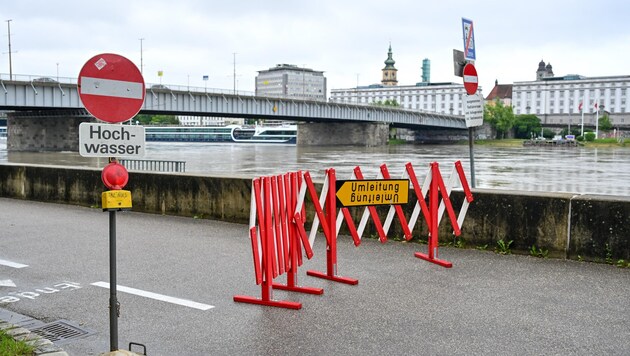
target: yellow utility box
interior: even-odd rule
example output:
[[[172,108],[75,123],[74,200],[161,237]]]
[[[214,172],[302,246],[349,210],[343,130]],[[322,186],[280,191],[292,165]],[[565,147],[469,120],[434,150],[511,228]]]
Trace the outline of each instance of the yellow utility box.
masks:
[[[109,210],[116,209],[114,210],[128,209],[132,208],[132,201],[131,192],[126,190],[110,190],[102,193],[102,210]]]

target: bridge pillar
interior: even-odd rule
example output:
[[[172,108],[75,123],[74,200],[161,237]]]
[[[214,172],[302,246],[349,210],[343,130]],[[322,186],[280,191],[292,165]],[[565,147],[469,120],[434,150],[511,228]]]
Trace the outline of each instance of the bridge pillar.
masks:
[[[71,110],[52,110],[12,112],[7,113],[7,151],[79,151],[79,124],[82,122],[93,122],[96,120],[84,110],[80,109],[75,109]]]
[[[358,146],[381,146],[387,144],[389,136],[389,126],[385,123],[355,122],[322,122],[318,123],[312,122],[298,124],[297,144],[303,146],[353,145]]]

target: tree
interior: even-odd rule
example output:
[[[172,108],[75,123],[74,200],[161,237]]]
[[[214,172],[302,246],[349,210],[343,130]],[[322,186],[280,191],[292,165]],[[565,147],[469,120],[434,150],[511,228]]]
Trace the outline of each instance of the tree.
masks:
[[[514,133],[516,138],[528,139],[532,137],[532,133],[537,133],[541,131],[541,126],[540,119],[536,116],[532,114],[525,114],[521,115],[515,115]]]
[[[493,102],[487,103],[484,108],[484,121],[488,122],[497,132],[497,138],[505,138],[507,132],[513,128],[515,121],[515,117],[511,106],[506,106],[498,99]]]
[[[394,99],[388,99],[384,101],[376,101],[372,103],[372,105],[379,106],[385,106],[396,107],[400,107],[400,104]]]
[[[590,132],[585,132],[585,140],[588,142],[593,142],[595,139],[595,134],[596,133],[588,131]]]
[[[610,131],[613,127],[608,114],[605,114],[601,117],[600,117],[598,122],[599,130],[606,131]]]
[[[143,125],[178,125],[179,121],[176,116],[172,115],[154,115],[138,114],[133,120],[138,122]]]

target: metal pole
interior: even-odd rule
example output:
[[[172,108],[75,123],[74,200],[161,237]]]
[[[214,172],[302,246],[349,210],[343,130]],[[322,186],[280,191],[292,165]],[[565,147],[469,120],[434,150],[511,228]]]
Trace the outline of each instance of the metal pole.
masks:
[[[10,19],[6,21],[8,25],[8,45],[9,65],[9,69],[10,75],[9,80],[12,80],[12,57],[11,42],[10,23],[12,20]]]
[[[473,148],[474,144],[474,127],[469,127],[469,150],[470,160],[471,180],[471,184],[472,188],[476,188],[475,179],[474,158]]]
[[[139,39],[140,43],[141,64],[140,69],[142,75],[143,73],[143,42],[144,38],[141,38]]]
[[[110,260],[110,298],[109,302],[110,330],[110,351],[114,351],[118,350],[118,327],[119,305],[117,299],[116,259],[116,210],[109,210],[109,230],[110,234],[109,238]]]
[[[234,94],[236,94],[236,61],[236,54],[238,53],[233,53],[233,86]]]

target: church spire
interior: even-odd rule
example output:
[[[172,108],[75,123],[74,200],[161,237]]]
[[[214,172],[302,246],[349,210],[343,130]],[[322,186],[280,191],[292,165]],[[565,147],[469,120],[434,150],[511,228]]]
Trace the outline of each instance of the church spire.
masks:
[[[396,86],[398,82],[397,79],[397,70],[394,66],[395,62],[393,58],[393,54],[391,46],[391,43],[389,43],[388,58],[384,62],[386,66],[382,70],[383,74],[382,75],[382,84],[386,86]]]

